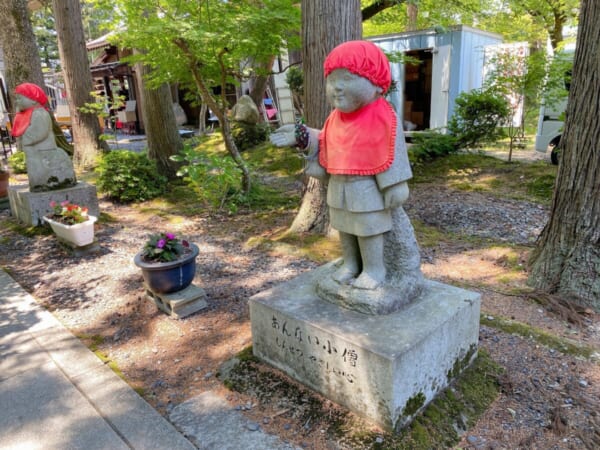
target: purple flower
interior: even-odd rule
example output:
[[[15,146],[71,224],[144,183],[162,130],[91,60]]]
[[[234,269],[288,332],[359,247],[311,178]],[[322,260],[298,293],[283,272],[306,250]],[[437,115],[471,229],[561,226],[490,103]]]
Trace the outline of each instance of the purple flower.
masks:
[[[166,245],[166,241],[163,239],[161,239],[157,242],[156,247],[162,249]]]
[[[172,240],[175,239],[175,235],[172,233],[166,233],[165,235],[168,240]]]

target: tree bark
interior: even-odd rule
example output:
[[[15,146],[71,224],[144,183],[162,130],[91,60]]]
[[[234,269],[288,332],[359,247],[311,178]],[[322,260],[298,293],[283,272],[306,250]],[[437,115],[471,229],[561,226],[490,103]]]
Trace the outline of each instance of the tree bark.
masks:
[[[249,94],[252,99],[259,109],[264,108],[263,102],[264,94],[267,88],[270,77],[270,73],[272,69],[276,57],[274,54],[269,61],[260,65],[256,68],[261,70],[261,74],[255,77],[254,82],[252,89]]]
[[[413,1],[406,1],[407,15],[408,18],[406,31],[413,31],[417,30],[418,7],[417,3],[413,0]]]
[[[75,148],[74,159],[74,164],[81,168],[93,167],[100,152],[109,150],[108,144],[100,139],[101,132],[100,124],[96,115],[92,113],[84,113],[79,109],[87,103],[91,103],[95,101],[91,94],[93,87],[92,80],[85,43],[85,37],[82,22],[80,1],[72,0],[52,0],[59,47],[59,51],[62,64],[65,84],[72,125],[73,139]]]
[[[302,0],[303,59],[306,126],[313,128],[321,129],[331,109],[328,105],[325,95],[325,81],[323,71],[323,64],[326,56],[334,47],[346,41],[362,39],[362,31],[360,0]],[[329,222],[325,197],[326,189],[316,178],[310,178],[299,211],[290,228],[290,232],[311,232],[326,233],[329,227]]]
[[[150,69],[142,64],[137,64],[137,78],[142,89],[142,97],[141,107],[143,114],[148,146],[148,157],[157,162],[159,172],[170,179],[176,178],[177,164],[173,161],[169,157],[176,154],[183,148],[183,143],[177,128],[175,115],[173,111],[173,102],[170,87],[167,83],[156,89],[149,89],[145,81],[146,76]]]
[[[568,300],[583,306],[590,306],[600,311],[600,132],[600,121],[596,120],[600,113],[598,100],[600,92],[600,4],[596,0],[582,0],[580,18],[571,85],[561,146],[560,164],[552,203],[550,219],[541,234],[531,258],[530,284],[539,289],[564,296]]]
[[[26,0],[0,0],[0,17],[2,17],[2,30],[0,34],[0,45],[4,51],[5,77],[6,86],[10,101],[14,114],[14,90],[16,86],[24,82],[30,82],[44,88],[44,82],[40,59],[30,18]]]

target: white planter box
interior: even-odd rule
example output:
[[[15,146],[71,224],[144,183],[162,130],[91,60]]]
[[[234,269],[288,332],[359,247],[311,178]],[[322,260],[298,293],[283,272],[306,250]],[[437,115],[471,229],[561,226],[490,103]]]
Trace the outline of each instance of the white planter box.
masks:
[[[94,223],[97,219],[96,217],[90,215],[88,220],[84,222],[72,225],[66,225],[44,216],[44,220],[49,223],[53,231],[58,237],[79,247],[91,244],[94,240]]]

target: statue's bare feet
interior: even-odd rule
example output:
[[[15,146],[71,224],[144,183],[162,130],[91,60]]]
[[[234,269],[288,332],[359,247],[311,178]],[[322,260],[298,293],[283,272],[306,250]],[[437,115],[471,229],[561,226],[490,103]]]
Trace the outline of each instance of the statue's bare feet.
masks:
[[[356,279],[352,285],[354,288],[367,290],[371,290],[375,289],[383,283],[385,279],[385,272],[381,274],[379,273],[369,273],[363,271]]]
[[[346,284],[356,276],[358,272],[357,270],[353,270],[344,263],[341,267],[332,274],[332,279],[336,281],[341,284]]]

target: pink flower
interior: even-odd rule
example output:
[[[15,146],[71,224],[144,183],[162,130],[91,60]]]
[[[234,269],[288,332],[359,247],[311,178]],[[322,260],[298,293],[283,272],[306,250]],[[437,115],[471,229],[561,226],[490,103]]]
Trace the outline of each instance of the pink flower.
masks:
[[[172,240],[175,239],[175,235],[171,233],[165,233],[165,235],[168,240]]]
[[[65,207],[65,206],[69,205],[69,201],[68,200],[64,200],[66,201],[61,202],[61,206]]]
[[[160,239],[157,243],[157,245],[156,243],[157,248],[163,249],[166,244],[166,241],[164,239]]]
[[[51,201],[49,205],[51,205],[49,206],[53,208],[57,205],[56,201]]]

